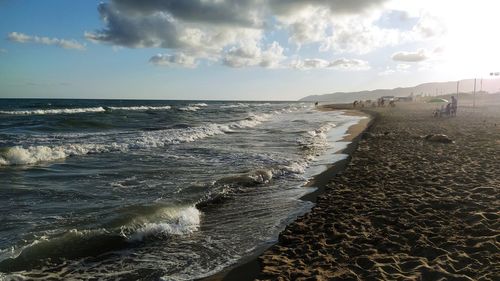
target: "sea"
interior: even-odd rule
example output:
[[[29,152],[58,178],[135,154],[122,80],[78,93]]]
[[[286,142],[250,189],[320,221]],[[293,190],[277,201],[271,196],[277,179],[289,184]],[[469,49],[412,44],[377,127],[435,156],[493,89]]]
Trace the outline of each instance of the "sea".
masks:
[[[348,128],[364,117],[348,115],[341,111],[318,111],[312,103],[284,102],[133,100],[14,99],[0,99],[0,279],[9,280],[75,279],[124,280],[192,280],[212,275],[265,247],[276,242],[279,232],[298,216],[309,210],[314,204],[300,198],[316,189],[304,185],[334,162],[344,159],[346,155],[337,153],[349,144],[343,140]]]

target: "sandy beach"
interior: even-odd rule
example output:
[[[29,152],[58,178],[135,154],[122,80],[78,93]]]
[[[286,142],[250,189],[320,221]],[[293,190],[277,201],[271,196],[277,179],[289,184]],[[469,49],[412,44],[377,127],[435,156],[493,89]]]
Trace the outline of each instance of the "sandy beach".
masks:
[[[259,257],[260,269],[258,280],[369,280],[373,279],[396,280],[498,280],[500,273],[500,255],[498,238],[500,234],[500,203],[498,189],[500,185],[500,114],[497,101],[489,97],[475,109],[467,105],[460,107],[458,116],[453,118],[433,118],[431,114],[433,105],[420,103],[400,104],[395,108],[363,109],[377,117],[369,131],[365,132],[345,171],[332,179],[312,210],[287,227],[280,235],[278,244],[272,247]],[[445,134],[451,141],[435,141],[427,136],[433,134]]]

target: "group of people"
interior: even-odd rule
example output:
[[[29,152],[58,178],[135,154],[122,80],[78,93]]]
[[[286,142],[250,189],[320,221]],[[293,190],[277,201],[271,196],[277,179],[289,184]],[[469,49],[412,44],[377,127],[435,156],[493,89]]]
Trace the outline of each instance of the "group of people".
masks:
[[[434,117],[442,117],[449,116],[447,117],[456,116],[458,104],[458,101],[456,97],[455,96],[451,96],[451,102],[447,103],[446,105],[442,105],[441,108],[434,111]]]
[[[373,107],[385,107],[386,103],[386,100],[382,98],[378,98],[376,102],[372,102],[371,100],[364,101],[360,100],[361,101],[355,100],[353,103],[353,108],[360,107],[365,107],[365,103],[372,106]],[[388,105],[391,107],[395,107],[395,101],[392,99],[390,99]]]

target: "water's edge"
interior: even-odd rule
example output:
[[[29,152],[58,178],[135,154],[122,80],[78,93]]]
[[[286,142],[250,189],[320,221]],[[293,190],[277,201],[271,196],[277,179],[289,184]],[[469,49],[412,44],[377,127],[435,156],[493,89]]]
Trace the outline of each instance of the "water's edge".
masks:
[[[309,201],[316,204],[317,197],[324,193],[325,185],[336,175],[340,173],[344,170],[351,159],[352,153],[357,149],[360,138],[361,139],[364,132],[368,131],[375,122],[377,117],[370,113],[363,111],[353,110],[349,106],[343,109],[340,107],[333,109],[324,109],[327,110],[336,110],[343,111],[348,110],[347,114],[366,117],[365,119],[362,119],[348,128],[342,141],[350,141],[345,148],[334,153],[337,154],[347,154],[346,158],[331,163],[328,168],[319,174],[315,175],[304,187],[315,187],[312,191],[302,196],[299,200]],[[239,261],[217,273],[203,278],[195,279],[201,281],[218,281],[222,280],[227,281],[236,280],[240,281],[253,280],[257,278],[260,271],[260,266],[258,258],[268,249],[275,245],[278,241],[260,246],[254,250],[252,254],[239,260]]]

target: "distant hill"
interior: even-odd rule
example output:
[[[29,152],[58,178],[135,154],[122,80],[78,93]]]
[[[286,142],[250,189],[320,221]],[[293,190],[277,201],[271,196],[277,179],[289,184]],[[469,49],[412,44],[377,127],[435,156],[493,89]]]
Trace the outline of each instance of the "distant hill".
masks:
[[[342,103],[352,102],[355,100],[373,100],[383,96],[399,96],[399,97],[412,95],[433,96],[457,93],[457,81],[451,81],[449,82],[437,82],[420,84],[414,87],[410,87],[390,89],[380,89],[368,91],[350,92],[337,92],[329,94],[316,95],[312,95],[304,97],[300,101],[313,101],[325,102],[323,101]],[[491,93],[500,92],[500,79],[483,79],[482,88],[483,91]],[[459,93],[469,93],[473,91],[474,83],[474,79],[466,79],[459,82]],[[476,91],[481,91],[481,83],[479,78],[476,85]]]

